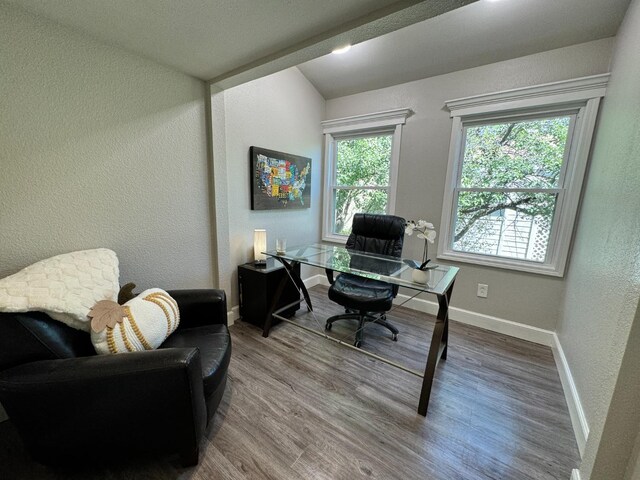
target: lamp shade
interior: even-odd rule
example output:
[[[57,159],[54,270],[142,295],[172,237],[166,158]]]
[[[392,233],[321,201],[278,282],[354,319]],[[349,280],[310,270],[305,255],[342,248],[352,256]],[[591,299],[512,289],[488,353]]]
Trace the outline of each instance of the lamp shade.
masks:
[[[254,229],[254,260],[256,264],[266,264],[266,255],[262,252],[266,251],[267,240],[266,237],[266,229]]]

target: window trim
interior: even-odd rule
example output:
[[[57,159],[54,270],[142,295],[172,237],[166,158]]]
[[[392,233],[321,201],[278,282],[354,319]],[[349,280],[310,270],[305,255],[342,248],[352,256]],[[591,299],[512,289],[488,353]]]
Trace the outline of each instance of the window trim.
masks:
[[[598,75],[458,99],[445,102],[453,121],[441,222],[441,234],[438,242],[437,259],[456,261],[560,277],[564,276],[569,253],[591,146],[600,100],[605,95],[609,74]],[[464,126],[473,123],[538,115],[553,115],[577,111],[564,164],[562,192],[558,194],[553,224],[549,241],[549,252],[544,263],[453,250],[453,231],[456,200],[454,196],[463,161],[464,135]]]
[[[395,213],[395,209],[402,128],[408,117],[414,112],[407,108],[402,108],[367,114],[328,120],[321,122],[324,136],[324,195],[322,225],[322,240],[342,244],[346,243],[348,236],[338,235],[332,232],[333,218],[333,189],[335,182],[335,173],[336,141],[345,138],[381,134],[392,134],[392,146],[390,166],[388,192],[387,213],[391,214]]]

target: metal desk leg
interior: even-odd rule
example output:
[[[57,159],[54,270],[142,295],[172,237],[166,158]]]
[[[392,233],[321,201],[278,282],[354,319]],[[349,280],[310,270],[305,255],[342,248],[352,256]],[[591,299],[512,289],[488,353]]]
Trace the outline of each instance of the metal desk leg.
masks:
[[[310,297],[305,285],[300,276],[296,274],[295,266],[299,263],[294,261],[290,265],[285,259],[278,258],[290,275],[298,289],[302,294],[305,300],[307,305],[308,311],[312,311],[312,305]]]
[[[267,314],[264,324],[262,336],[266,338],[269,334],[270,329],[272,325],[273,313],[277,310],[277,306],[284,291],[286,285],[290,278],[291,278],[299,291],[301,291],[307,303],[308,309],[310,312],[312,310],[312,306],[309,294],[303,282],[296,272],[295,268],[299,262],[292,262],[290,265],[286,260],[278,258],[290,275],[283,276],[276,290],[270,307]]]
[[[453,282],[444,295],[438,295],[439,308],[437,318],[432,337],[423,379],[419,402],[418,411],[420,415],[426,416],[435,372],[439,359],[446,359],[446,355],[448,336],[448,310],[453,288]]]

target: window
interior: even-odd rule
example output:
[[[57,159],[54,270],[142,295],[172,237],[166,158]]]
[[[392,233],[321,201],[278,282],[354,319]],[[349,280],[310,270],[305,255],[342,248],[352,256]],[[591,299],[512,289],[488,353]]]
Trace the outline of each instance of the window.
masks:
[[[496,123],[469,124],[463,126],[463,148],[461,172],[455,188],[454,200],[455,204],[453,250],[457,251],[512,258],[542,263],[546,260],[550,237],[550,232],[562,183],[561,172],[570,141],[569,131],[575,120],[575,114],[540,118],[501,120]]]
[[[597,76],[447,102],[454,122],[442,222],[442,234],[439,245],[439,258],[475,263],[559,276],[563,276],[600,97],[604,95],[607,75]]]
[[[334,206],[332,218],[331,233],[338,235],[349,235],[354,214],[358,212],[375,213],[384,213],[388,212],[389,180],[393,134],[379,134],[374,136],[337,138],[335,142],[335,169],[331,195],[331,200]]]
[[[407,108],[322,122],[325,135],[325,196],[323,222],[323,239],[344,243],[350,232],[353,216],[357,213],[394,213],[395,195],[401,128],[411,112]]]

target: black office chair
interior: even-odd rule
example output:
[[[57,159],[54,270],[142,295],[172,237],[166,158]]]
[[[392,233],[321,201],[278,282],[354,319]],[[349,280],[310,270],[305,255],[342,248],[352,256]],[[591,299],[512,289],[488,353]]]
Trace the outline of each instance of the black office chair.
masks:
[[[331,285],[328,294],[329,298],[345,308],[346,313],[331,317],[326,321],[325,329],[330,330],[334,322],[343,319],[357,319],[358,325],[354,346],[361,347],[364,327],[367,322],[373,322],[383,326],[391,331],[393,340],[397,342],[398,329],[386,321],[386,314],[392,307],[392,303],[398,292],[398,286],[373,279],[342,273],[333,280],[333,271],[326,269],[327,277]],[[346,244],[346,249],[401,258],[406,221],[402,217],[387,215],[358,213],[354,216],[351,233]],[[367,261],[366,257],[352,257],[350,268],[372,270],[365,265],[359,265],[354,263]],[[378,273],[390,275],[391,271],[380,271]],[[375,262],[378,269],[385,266]],[[390,268],[396,268],[393,264]]]

